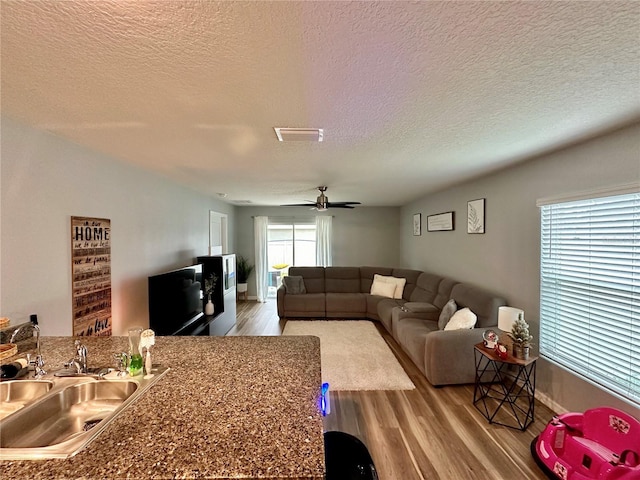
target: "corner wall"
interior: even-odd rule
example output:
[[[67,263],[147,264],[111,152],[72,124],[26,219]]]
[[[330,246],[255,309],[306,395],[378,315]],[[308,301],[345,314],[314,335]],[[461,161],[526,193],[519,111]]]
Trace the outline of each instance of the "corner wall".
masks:
[[[234,207],[175,184],[164,178],[78,146],[56,136],[21,125],[3,117],[1,145],[1,185],[0,316],[26,320],[31,313],[38,313],[43,335],[72,335],[70,216],[110,218],[112,230],[111,262],[113,335],[123,335],[131,325],[148,326],[148,305],[147,276],[191,264],[196,256],[208,254],[209,238],[209,209],[229,214],[229,240],[234,238]]]
[[[475,284],[506,296],[509,304],[524,309],[526,320],[530,323],[534,340],[539,337],[539,273],[540,240],[539,213],[535,200],[545,197],[601,188],[640,180],[640,123],[632,126],[482,178],[423,198],[402,208],[402,239],[401,262],[415,268],[435,272],[466,282]],[[639,412],[628,404],[541,358],[538,362],[537,389],[567,410],[575,411],[606,404],[616,406],[637,416]],[[486,197],[486,234],[466,234],[467,201]],[[426,232],[426,215],[455,210],[455,230],[451,232]],[[422,237],[411,236],[413,213],[422,213],[423,230]]]

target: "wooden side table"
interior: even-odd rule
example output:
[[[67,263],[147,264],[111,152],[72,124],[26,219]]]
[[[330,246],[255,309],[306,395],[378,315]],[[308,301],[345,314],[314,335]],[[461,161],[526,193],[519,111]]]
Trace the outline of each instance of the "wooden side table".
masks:
[[[534,420],[535,392],[535,377],[537,356],[533,356],[526,360],[517,359],[510,354],[503,360],[491,349],[486,348],[482,343],[474,345],[474,354],[476,369],[474,396],[474,405],[489,422],[524,431]]]

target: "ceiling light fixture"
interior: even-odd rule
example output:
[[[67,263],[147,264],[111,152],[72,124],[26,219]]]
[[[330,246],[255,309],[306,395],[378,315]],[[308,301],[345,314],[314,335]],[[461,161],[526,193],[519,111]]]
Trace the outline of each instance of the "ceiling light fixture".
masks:
[[[322,128],[300,128],[278,127],[274,127],[278,140],[282,142],[287,141],[300,141],[321,142],[323,141],[324,131]]]

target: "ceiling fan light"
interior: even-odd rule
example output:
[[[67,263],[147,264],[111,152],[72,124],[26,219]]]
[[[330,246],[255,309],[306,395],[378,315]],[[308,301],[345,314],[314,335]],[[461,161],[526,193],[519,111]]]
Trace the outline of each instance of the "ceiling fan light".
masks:
[[[278,127],[274,127],[277,137],[280,142],[291,141],[298,141],[321,142],[323,141],[324,132],[322,128],[300,128]]]

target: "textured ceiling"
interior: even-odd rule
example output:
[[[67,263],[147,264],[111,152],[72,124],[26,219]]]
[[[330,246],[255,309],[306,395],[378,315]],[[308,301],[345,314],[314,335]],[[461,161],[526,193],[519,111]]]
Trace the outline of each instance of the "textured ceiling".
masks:
[[[271,205],[315,199],[317,185],[327,185],[330,201],[358,200],[365,205],[402,205],[422,195],[640,118],[640,1],[574,2],[325,2],[99,1],[1,1],[1,114],[117,158],[153,170],[208,194],[227,193],[227,201]],[[324,143],[278,143],[273,127],[324,127]]]

